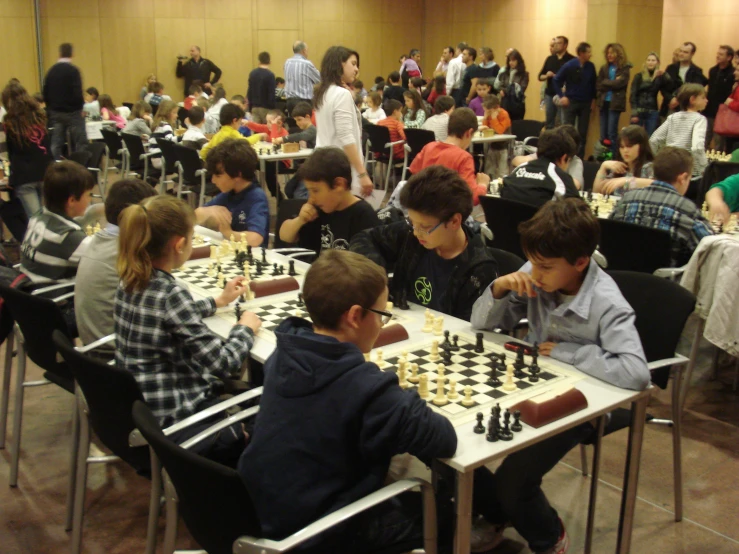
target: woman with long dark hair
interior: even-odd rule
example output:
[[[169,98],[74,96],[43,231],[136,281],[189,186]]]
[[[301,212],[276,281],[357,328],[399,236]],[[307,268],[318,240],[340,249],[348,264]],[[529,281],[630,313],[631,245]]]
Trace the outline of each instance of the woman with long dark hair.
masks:
[[[529,83],[529,75],[526,69],[525,63],[519,51],[513,48],[506,57],[506,65],[498,74],[495,80],[494,87],[501,99],[501,105],[508,113],[512,121],[524,119],[525,113],[525,92]]]
[[[2,103],[7,111],[3,124],[5,130],[8,154],[11,170],[8,183],[13,189],[29,218],[41,209],[42,188],[44,175],[47,167],[53,160],[51,153],[50,140],[46,125],[47,119],[45,112],[20,83],[9,83],[2,92]]]
[[[621,114],[626,108],[626,96],[630,78],[630,71],[631,65],[628,61],[623,46],[618,43],[610,43],[605,47],[604,54],[606,62],[600,69],[596,80],[597,104],[600,110],[600,140],[610,139],[612,151],[615,155],[618,150],[617,142],[618,134],[618,122]]]
[[[361,136],[362,130],[361,115],[355,104],[351,89],[351,85],[355,80],[359,70],[359,55],[356,51],[340,46],[333,46],[327,50],[322,60],[320,72],[321,80],[316,89],[313,97],[316,119],[317,136],[316,147],[336,146],[342,148],[349,159],[352,169],[352,189],[354,193],[369,196],[373,190],[373,184],[365,168],[361,144]]]
[[[633,124],[622,129],[617,138],[618,146],[616,159],[603,162],[594,180],[593,191],[597,193],[611,194],[620,189],[626,190],[645,187],[652,183],[654,176],[652,168],[652,162],[654,157],[646,130],[641,126]]]

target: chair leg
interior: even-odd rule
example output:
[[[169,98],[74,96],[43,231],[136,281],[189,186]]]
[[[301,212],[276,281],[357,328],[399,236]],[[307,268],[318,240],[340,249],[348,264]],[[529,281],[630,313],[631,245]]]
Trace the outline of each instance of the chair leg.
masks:
[[[600,416],[597,422],[597,434],[594,446],[593,465],[588,509],[588,513],[584,551],[585,554],[590,554],[594,529],[594,523],[599,475],[601,450],[601,445],[605,424],[606,416]]]
[[[82,533],[84,520],[84,514],[88,468],[88,461],[90,446],[90,432],[88,414],[85,408],[83,399],[81,397],[76,399],[78,408],[78,415],[80,423],[79,440],[76,473],[76,484],[74,498],[73,520],[72,531],[72,545],[71,554],[79,554],[81,551]]]
[[[206,174],[204,173],[202,174],[201,175],[201,187],[200,191],[198,207],[202,207],[204,204],[205,195],[206,181]],[[279,184],[277,184],[278,194],[279,196]]]
[[[683,509],[682,459],[681,450],[681,428],[682,412],[680,400],[682,367],[676,366],[673,380],[672,401],[672,414],[673,424],[672,428],[673,448],[673,468],[674,490],[675,512],[675,521],[679,523],[682,519]]]
[[[174,486],[164,470],[163,477],[166,505],[166,523],[163,550],[163,554],[174,554],[177,535],[178,513],[178,498]]]
[[[582,444],[580,445],[581,465],[581,469],[583,477],[588,477],[588,469],[587,450],[586,445]]]
[[[146,554],[154,554],[156,549],[157,529],[158,520],[160,513],[160,500],[162,492],[161,465],[153,449],[150,448],[151,486],[149,512],[147,527],[147,533]]]
[[[5,448],[7,420],[9,405],[9,401],[13,350],[15,346],[15,334],[12,330],[6,339],[5,344],[6,348],[4,370],[2,388],[0,400],[0,449]]]
[[[25,346],[20,336],[16,335],[18,347],[18,359],[16,379],[16,385],[13,420],[13,433],[10,474],[9,483],[10,487],[17,487],[21,438],[23,405],[24,399],[24,386],[26,366],[26,355]],[[17,334],[21,332],[16,329]]]
[[[385,178],[385,189],[386,191],[389,184],[390,186],[393,167],[393,158],[392,153],[389,157],[388,162],[388,166]]]
[[[73,514],[75,506],[75,499],[77,480],[78,475],[77,470],[79,461],[78,458],[81,434],[80,427],[80,414],[76,396],[74,400],[73,419],[72,446],[70,456],[70,471],[67,498],[65,528],[66,531],[73,529]],[[85,466],[88,453],[85,450],[84,454]]]
[[[700,342],[703,335],[703,331],[705,327],[705,320],[699,317],[690,353],[688,366],[685,371],[680,389],[680,400],[679,405],[681,410],[684,410],[688,390],[690,386],[693,371],[696,363]]]
[[[423,497],[423,524],[424,550],[425,554],[436,554],[438,541],[437,534],[437,516],[435,495],[433,486],[424,483],[421,490]]]

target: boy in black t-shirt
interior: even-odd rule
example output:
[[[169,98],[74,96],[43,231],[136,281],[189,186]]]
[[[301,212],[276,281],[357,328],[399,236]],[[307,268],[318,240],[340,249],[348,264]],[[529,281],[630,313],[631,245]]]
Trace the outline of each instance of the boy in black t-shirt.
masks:
[[[348,250],[352,237],[361,231],[379,225],[379,221],[373,208],[365,201],[352,194],[351,189],[351,168],[349,160],[343,150],[335,147],[317,148],[299,170],[300,176],[305,183],[309,196],[308,202],[303,205],[298,216],[283,223],[279,230],[280,239],[289,243],[298,242],[303,247],[313,249],[318,253],[322,250],[331,249]]]
[[[468,185],[456,171],[434,164],[422,170],[407,181],[400,195],[400,203],[408,214],[408,219],[363,231],[352,240],[351,250],[366,256],[394,274],[390,291],[396,304],[402,307],[406,301],[411,301],[461,319],[469,321],[473,304],[485,289],[487,279],[497,277],[497,263],[478,235],[474,234],[463,224],[472,211],[472,193]]]

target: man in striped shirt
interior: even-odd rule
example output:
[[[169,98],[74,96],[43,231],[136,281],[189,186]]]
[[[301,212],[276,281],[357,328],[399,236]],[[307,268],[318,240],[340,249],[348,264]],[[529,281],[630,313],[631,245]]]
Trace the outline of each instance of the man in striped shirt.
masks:
[[[308,58],[308,48],[304,41],[296,41],[293,46],[294,56],[286,61],[284,66],[285,82],[285,95],[287,99],[287,109],[288,113],[292,113],[292,109],[301,101],[312,102],[313,92],[313,88],[320,80],[320,73],[313,63]]]
[[[669,231],[672,241],[671,266],[676,267],[686,264],[702,238],[713,234],[713,230],[696,205],[684,196],[690,184],[693,160],[690,153],[682,148],[666,147],[659,152],[653,163],[655,180],[647,187],[626,192],[611,214],[611,219]]]
[[[74,278],[82,254],[88,246],[91,240],[73,218],[84,215],[91,199],[91,191],[94,185],[93,176],[87,169],[73,162],[63,161],[49,166],[45,176],[43,186],[44,208],[30,219],[26,235],[21,247],[21,270],[35,283],[45,283]]]

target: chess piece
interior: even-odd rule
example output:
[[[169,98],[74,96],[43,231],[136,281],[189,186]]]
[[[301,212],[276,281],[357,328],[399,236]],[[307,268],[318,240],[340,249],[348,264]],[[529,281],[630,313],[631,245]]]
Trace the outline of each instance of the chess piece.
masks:
[[[240,304],[237,303],[235,309],[236,322],[239,322],[243,313],[243,311]]]
[[[449,347],[448,349],[453,352],[456,352],[460,350],[460,348],[458,344],[459,336],[455,334],[452,338],[452,343]]]
[[[475,353],[484,353],[483,338],[483,333],[479,332],[477,333],[476,334],[476,342],[474,350]]]
[[[495,420],[491,417],[488,422],[488,430],[486,436],[486,440],[489,442],[497,442],[499,439],[498,433],[497,420]]]
[[[221,272],[219,272],[217,278],[216,287],[219,288],[223,289],[225,287],[224,278],[224,274]]]
[[[386,304],[385,312],[386,311],[391,313],[394,307],[393,302],[388,301]]]
[[[252,246],[248,244],[247,245],[247,259],[251,265],[253,259]]]
[[[509,441],[513,439],[513,434],[510,430],[510,412],[506,410],[504,421],[504,425],[503,429],[500,429],[498,433],[500,439],[504,441]]]
[[[494,387],[498,387],[502,384],[498,376],[498,366],[499,362],[496,355],[494,353],[491,357],[491,371],[490,376],[487,382],[488,385]]]
[[[399,386],[404,389],[409,388],[410,385],[406,378],[406,360],[401,358],[398,365],[398,373],[397,373],[399,381]]]
[[[275,262],[273,265],[273,270],[271,274],[272,276],[276,276],[279,275],[278,266],[277,262],[276,264]]]
[[[290,259],[289,263],[288,274],[289,276],[293,276],[297,275],[297,273],[295,269],[295,261]]]
[[[521,379],[525,377],[523,370],[526,366],[524,358],[525,348],[522,344],[517,351],[517,356],[516,360],[513,365],[514,367],[514,375],[516,378]]]
[[[376,363],[380,369],[384,369],[388,364],[383,359],[383,352],[381,349],[377,349],[379,350],[376,350]]]
[[[520,418],[521,414],[520,410],[515,410],[513,414],[514,418],[514,422],[511,426],[511,430],[515,432],[520,432],[522,429],[522,425],[520,422]]]
[[[399,293],[400,299],[399,297],[398,305],[399,309],[404,310],[409,310],[410,308],[407,301],[407,292],[404,290]]]
[[[422,399],[427,399],[429,395],[428,386],[428,378],[427,374],[423,374],[419,376],[419,385],[417,390],[419,395]]]
[[[85,229],[85,232],[87,236],[92,236],[93,234],[93,228],[91,225],[87,225]]]
[[[419,382],[418,369],[418,364],[416,363],[411,363],[411,375],[412,376],[408,377],[408,381],[415,384]]]
[[[101,227],[99,222],[96,222],[96,223],[93,229],[93,234],[95,234],[101,231]]]
[[[433,317],[429,309],[426,309],[425,314],[425,322],[423,327],[421,332],[428,333],[432,332],[433,328]]]
[[[263,246],[262,249],[262,253],[261,251],[262,257],[262,264],[265,265],[267,264],[266,250]]]
[[[445,372],[445,368],[443,364],[437,364],[436,368],[437,370],[437,380],[443,380],[444,378]]]
[[[439,406],[447,405],[448,401],[444,393],[444,380],[445,379],[441,378],[437,380],[437,390],[436,395],[432,401],[434,405]]]
[[[597,204],[594,208],[593,212],[596,217],[600,216],[599,215],[599,207]]]
[[[300,306],[304,306],[303,294],[302,293],[298,293],[298,305]]]
[[[302,310],[298,309],[297,308],[294,312],[294,316],[297,317],[302,317],[303,315],[303,314]],[[379,363],[378,361],[378,365],[379,367]]]
[[[459,395],[456,390],[456,381],[451,379],[449,381],[449,391],[446,397],[450,400],[456,400],[459,396]]]
[[[210,247],[210,258],[211,260],[215,260],[217,258],[216,251],[216,246],[212,245]]]
[[[440,316],[439,317],[435,317],[433,321],[433,334],[437,336],[441,336],[443,332],[443,318],[444,317]]]
[[[208,277],[214,277],[215,275],[215,268],[213,263],[210,263],[208,267],[207,274]]]
[[[444,365],[451,365],[452,363],[452,355],[451,351],[447,350],[442,350],[441,356]]]
[[[472,398],[472,390],[471,386],[466,386],[464,390],[464,397],[461,402],[462,405],[466,407],[470,407],[474,405],[475,403],[473,399]]]
[[[371,361],[371,353],[369,352],[365,353],[364,352],[364,356],[365,362],[367,362]]]
[[[450,339],[449,341],[450,332],[446,329],[443,334],[444,338],[444,339],[440,346],[442,350],[447,350],[451,344]]]
[[[429,358],[432,361],[436,361],[440,359],[439,352],[439,344],[438,340],[433,340],[432,343]]]
[[[538,373],[540,372],[540,368],[538,365],[538,343],[534,343],[532,354],[532,362],[529,368],[529,382],[535,383],[539,381]]]
[[[476,415],[477,424],[475,425],[473,429],[474,433],[478,434],[482,434],[485,433],[485,428],[482,422],[484,417],[484,415],[482,412],[478,412]]]
[[[506,373],[506,380],[502,387],[504,391],[509,392],[517,390],[517,386],[513,380],[514,370],[514,365],[508,365]]]

